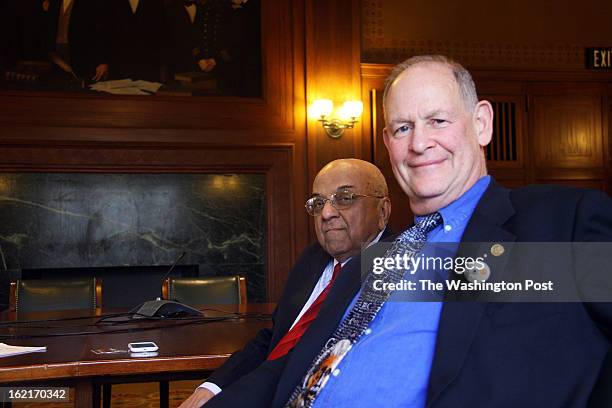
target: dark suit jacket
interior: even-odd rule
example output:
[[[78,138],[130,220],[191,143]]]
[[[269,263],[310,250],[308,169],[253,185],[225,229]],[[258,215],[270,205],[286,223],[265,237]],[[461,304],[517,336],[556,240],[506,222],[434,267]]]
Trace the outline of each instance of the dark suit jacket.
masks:
[[[225,64],[227,56],[227,39],[232,28],[229,24],[231,22],[232,12],[228,2],[215,0],[196,4],[196,12],[193,24],[192,23],[182,1],[175,0],[167,5],[166,14],[166,19],[168,43],[166,45],[165,57],[172,74],[180,72],[199,71],[198,60],[214,58],[217,64],[212,73],[216,73]]]
[[[141,79],[153,81],[160,81],[160,76],[162,45],[162,37],[165,33],[164,25],[165,21],[163,4],[162,0],[140,0],[135,14],[132,12],[129,0],[106,0],[105,6],[108,10],[109,16],[108,22],[110,43],[109,51],[110,55],[110,72],[111,78],[130,78],[134,80]]]
[[[203,30],[203,24],[201,16],[201,7],[198,3],[196,6],[196,14],[194,22],[192,23],[182,1],[174,1],[166,6],[165,19],[166,41],[164,45],[164,62],[168,67],[170,77],[173,78],[174,74],[183,72],[200,71],[197,62],[197,49],[199,48]]]
[[[612,326],[612,304],[554,303],[510,303],[446,302],[442,310],[427,395],[427,406],[439,408],[474,407],[585,407],[591,393],[610,345],[610,330]],[[610,241],[612,237],[612,200],[602,192],[550,186],[534,186],[511,191],[492,181],[476,208],[463,236],[462,242],[539,242]],[[282,407],[304,375],[313,359],[340,321],[346,309],[359,289],[358,281],[330,294],[331,301],[324,305],[321,314],[285,361],[263,366],[226,390],[223,406]],[[397,375],[397,373],[373,373],[373,375]],[[379,402],[384,406],[384,395]]]

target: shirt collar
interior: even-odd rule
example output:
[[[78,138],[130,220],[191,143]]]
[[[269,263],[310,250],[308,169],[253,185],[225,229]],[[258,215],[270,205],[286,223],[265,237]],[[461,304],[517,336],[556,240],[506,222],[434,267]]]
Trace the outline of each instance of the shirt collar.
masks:
[[[482,177],[459,198],[446,206],[438,210],[443,220],[443,227],[447,232],[453,229],[455,229],[466,223],[471,216],[482,195],[489,185],[491,180],[491,176],[487,175]],[[415,221],[423,217],[421,216],[416,216]]]

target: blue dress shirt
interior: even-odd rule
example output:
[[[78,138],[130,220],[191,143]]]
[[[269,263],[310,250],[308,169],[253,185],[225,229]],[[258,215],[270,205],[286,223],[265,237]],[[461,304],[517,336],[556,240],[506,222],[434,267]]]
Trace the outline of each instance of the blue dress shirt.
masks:
[[[432,364],[442,302],[433,302],[387,301],[383,306],[365,334],[353,347],[341,362],[315,401],[314,406],[318,408],[327,407],[368,408],[377,406],[421,408],[425,407],[429,375]],[[490,182],[490,176],[485,176],[479,180],[461,197],[446,207],[439,210],[444,223],[429,233],[427,243],[459,243],[469,220],[476,206]],[[359,294],[352,300],[354,304]]]

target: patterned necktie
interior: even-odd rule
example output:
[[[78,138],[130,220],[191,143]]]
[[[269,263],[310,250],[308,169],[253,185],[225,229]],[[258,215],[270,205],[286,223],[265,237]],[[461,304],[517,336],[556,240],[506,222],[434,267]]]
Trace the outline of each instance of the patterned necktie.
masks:
[[[355,304],[346,317],[335,330],[311,364],[307,373],[300,384],[295,388],[285,407],[296,408],[312,407],[314,401],[327,382],[329,377],[342,359],[364,333],[392,292],[388,290],[374,290],[374,280],[396,283],[403,278],[405,269],[392,267],[394,268],[385,268],[382,274],[377,275],[370,273],[367,277],[361,292]],[[442,222],[442,216],[436,212],[419,219],[414,226],[405,231],[396,239],[391,247],[385,254],[385,258],[395,258],[396,255],[413,257],[421,251],[427,240],[427,234]]]
[[[313,303],[294,326],[290,330],[277,344],[268,356],[267,360],[274,360],[287,354],[299,341],[310,325],[315,319],[318,314],[325,299],[341,269],[341,264],[337,263],[334,268],[332,277],[330,281]]]

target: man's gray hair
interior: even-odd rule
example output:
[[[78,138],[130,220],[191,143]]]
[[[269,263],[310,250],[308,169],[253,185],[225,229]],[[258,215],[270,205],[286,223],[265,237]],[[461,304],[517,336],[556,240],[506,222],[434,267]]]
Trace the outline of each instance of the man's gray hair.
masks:
[[[421,55],[412,57],[400,63],[394,67],[385,81],[385,87],[383,95],[383,102],[385,118],[386,121],[386,101],[391,86],[398,76],[407,69],[415,65],[423,63],[435,63],[442,64],[450,68],[459,87],[460,93],[468,113],[473,111],[478,102],[478,99],[475,85],[471,75],[462,65],[448,57],[441,55]]]

